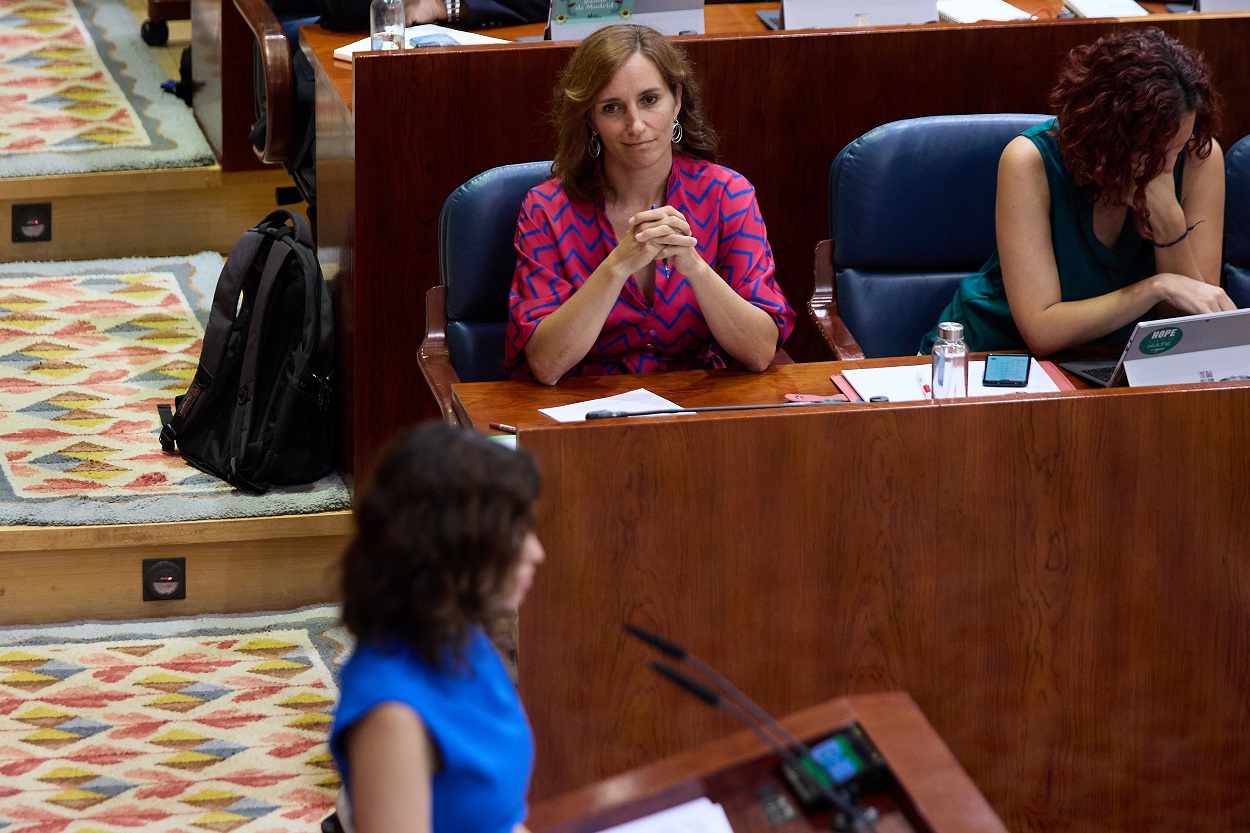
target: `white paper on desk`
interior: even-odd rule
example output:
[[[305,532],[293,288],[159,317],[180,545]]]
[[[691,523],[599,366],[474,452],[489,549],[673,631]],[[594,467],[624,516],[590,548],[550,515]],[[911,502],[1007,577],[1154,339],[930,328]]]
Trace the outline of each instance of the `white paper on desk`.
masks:
[[[876,396],[885,396],[891,402],[918,401],[926,398],[922,385],[930,382],[932,373],[930,364],[913,365],[844,370],[843,375],[865,401]]]
[[[1116,18],[1121,17],[1144,16],[1148,14],[1147,10],[1132,0],[1065,0],[1064,5],[1073,10],[1078,16],[1088,18]]]
[[[440,26],[433,24],[424,24],[409,27],[405,30],[404,41],[407,45],[415,37],[438,34],[445,35],[455,41],[459,45],[475,45],[510,42],[497,38]],[[370,50],[370,38],[366,37],[358,41],[335,49],[333,55],[336,60],[351,61],[353,53]]]
[[[919,401],[927,398],[922,388],[922,384],[931,384],[932,369],[930,365],[925,364],[862,369],[848,369],[843,374],[863,399],[867,401],[874,396],[887,396],[890,402]],[[969,361],[968,382],[968,396],[999,396],[1023,393],[1055,392],[1060,389],[1035,359],[1031,360],[1028,386],[1021,387],[983,386],[984,361]]]
[[[970,23],[981,21],[1007,21],[1032,19],[1031,15],[1002,0],[936,0],[940,20],[948,22]]]
[[[644,389],[637,389],[622,394],[563,406],[540,409],[540,412],[562,423],[569,422],[583,421],[588,412],[598,410],[607,410],[631,413],[670,409],[681,410],[680,406]]]
[[[694,800],[633,821],[599,831],[599,833],[734,833],[722,807],[705,797]]]
[[[1031,358],[1028,385],[1021,387],[983,386],[983,382],[985,361],[970,361],[969,366],[969,396],[997,396],[1024,393],[1056,392],[1060,390],[1048,373],[1041,367],[1036,359]]]

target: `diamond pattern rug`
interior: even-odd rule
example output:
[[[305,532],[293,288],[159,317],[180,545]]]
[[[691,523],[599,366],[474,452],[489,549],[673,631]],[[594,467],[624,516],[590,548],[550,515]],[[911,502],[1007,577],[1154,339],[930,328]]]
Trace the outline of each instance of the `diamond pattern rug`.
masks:
[[[338,693],[335,675],[350,642],[333,606],[317,606],[290,612],[38,628],[0,628],[0,829],[8,833],[194,833],[198,832],[282,833],[313,830],[332,809],[339,782],[325,743]]]
[[[185,391],[196,369],[212,291],[224,261],[214,252],[186,258],[0,265],[0,524],[128,523],[271,515],[344,509],[350,504],[346,488],[336,475],[311,486],[278,488],[263,496],[248,495],[160,450],[157,407]]]
[[[159,89],[164,75],[139,36],[133,15],[121,0],[0,0],[0,176],[6,177],[213,164],[214,157],[187,106]]]

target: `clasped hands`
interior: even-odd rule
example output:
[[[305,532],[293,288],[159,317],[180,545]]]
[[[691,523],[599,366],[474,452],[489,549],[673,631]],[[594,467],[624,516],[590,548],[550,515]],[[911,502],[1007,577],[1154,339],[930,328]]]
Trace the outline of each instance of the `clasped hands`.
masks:
[[[698,241],[691,233],[690,225],[680,211],[670,206],[666,205],[638,212],[629,219],[630,231],[620,240],[614,253],[620,260],[621,264],[631,275],[652,262],[668,261],[672,267],[686,275],[691,275],[703,262],[697,250]]]

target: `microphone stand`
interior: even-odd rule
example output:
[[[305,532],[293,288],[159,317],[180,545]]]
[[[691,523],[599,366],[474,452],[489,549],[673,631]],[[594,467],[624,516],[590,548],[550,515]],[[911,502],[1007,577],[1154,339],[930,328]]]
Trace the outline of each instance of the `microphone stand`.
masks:
[[[687,663],[716,687],[725,697],[661,661],[651,661],[651,668],[706,703],[721,709],[756,734],[789,768],[797,782],[792,784],[798,794],[803,784],[807,791],[799,798],[806,804],[813,791],[840,811],[846,821],[841,825],[835,824],[836,829],[874,831],[879,814],[875,808],[859,809],[845,793],[830,781],[826,770],[812,758],[811,750],[726,678],[705,662],[676,643],[627,622],[624,627],[627,632],[673,659]],[[818,776],[812,769],[825,773],[825,778]]]

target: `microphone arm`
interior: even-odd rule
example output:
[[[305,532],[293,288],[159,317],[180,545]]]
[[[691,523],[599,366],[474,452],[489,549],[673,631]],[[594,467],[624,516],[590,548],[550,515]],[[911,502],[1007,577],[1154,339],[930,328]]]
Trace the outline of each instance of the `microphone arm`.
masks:
[[[774,717],[764,710],[724,676],[698,657],[672,641],[627,622],[624,627],[627,632],[672,658],[687,663],[715,685],[757,721],[771,731],[791,750],[800,756],[810,759],[811,751],[805,744],[782,726]]]
[[[649,663],[652,669],[706,703],[722,710],[753,732],[789,767],[796,777],[842,812],[854,830],[875,830],[876,808],[859,809],[839,787],[813,773],[812,766],[829,775],[811,756],[811,750],[717,671],[676,643],[626,622],[625,628],[629,633],[676,660],[686,662],[711,681],[727,698],[659,660]]]

